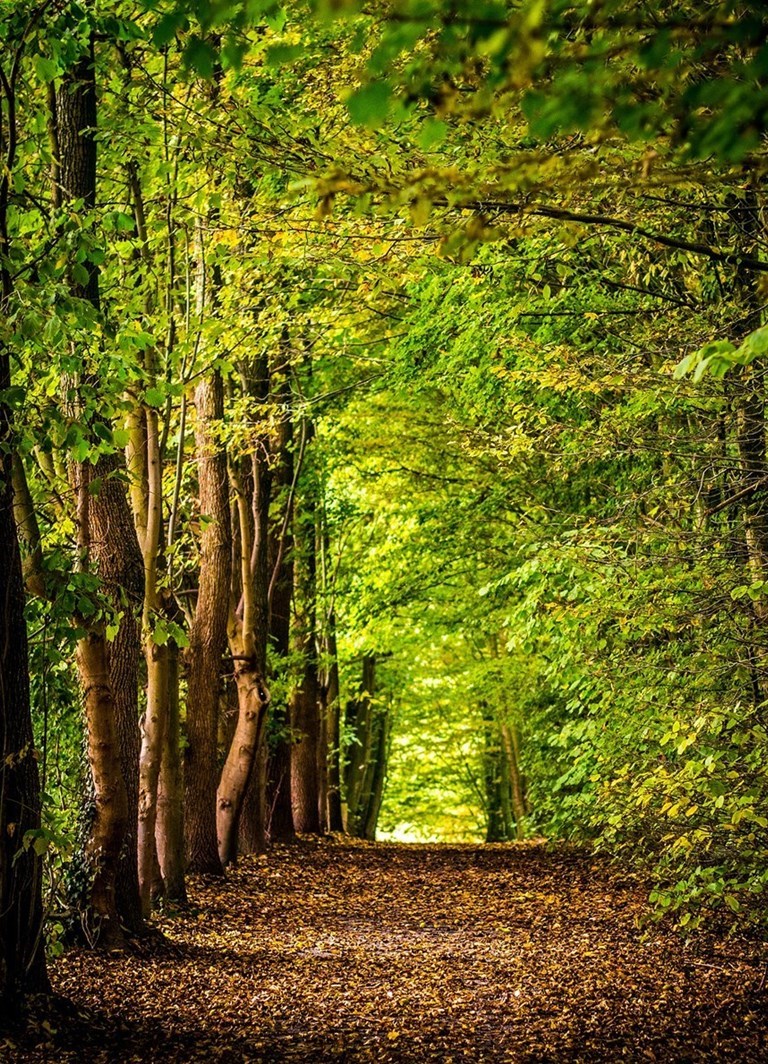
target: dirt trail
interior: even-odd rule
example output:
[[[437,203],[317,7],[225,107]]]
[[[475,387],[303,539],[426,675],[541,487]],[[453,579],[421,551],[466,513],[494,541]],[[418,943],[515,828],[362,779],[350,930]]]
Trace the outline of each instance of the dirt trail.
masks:
[[[66,1061],[376,1061],[768,1061],[766,948],[708,939],[689,949],[673,934],[655,927],[645,934],[636,925],[645,910],[645,890],[612,876],[602,865],[578,854],[548,854],[538,847],[404,846],[303,842],[245,863],[222,882],[192,882],[193,912],[160,923],[168,941],[138,955],[103,956],[72,952],[54,966],[53,983],[87,1018],[61,1023],[48,1048],[26,1054],[26,1059]]]

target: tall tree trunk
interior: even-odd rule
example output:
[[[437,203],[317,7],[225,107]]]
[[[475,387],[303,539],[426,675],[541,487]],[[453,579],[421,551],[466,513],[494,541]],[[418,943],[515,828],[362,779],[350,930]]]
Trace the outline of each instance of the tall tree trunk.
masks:
[[[138,812],[138,773],[140,738],[138,720],[138,674],[141,654],[137,614],[143,593],[143,577],[141,557],[132,523],[124,485],[119,476],[119,460],[104,460],[103,467],[111,466],[91,504],[91,540],[94,563],[116,609],[122,613],[116,637],[106,648],[110,679],[113,692],[121,774],[125,782],[127,799],[127,823],[117,868],[116,897],[121,923],[131,933],[140,933],[144,928],[137,872]]]
[[[33,846],[24,849],[25,834],[40,827],[40,788],[31,721],[28,652],[21,558],[14,517],[12,475],[15,438],[9,407],[0,400],[0,898],[0,1011],[12,1008],[14,999],[27,993],[48,990],[42,935],[41,860]],[[10,250],[7,225],[9,184],[15,161],[15,113],[14,86],[6,80],[0,99],[0,114],[4,119],[8,143],[0,174],[0,319],[5,320],[9,313],[13,285],[8,268]],[[10,351],[0,342],[0,396],[11,386]]]
[[[315,501],[311,487],[303,496],[301,511],[294,525],[297,561],[297,578],[294,593],[296,620],[295,649],[302,662],[302,678],[291,699],[290,718],[292,736],[291,753],[291,796],[294,827],[298,833],[321,833],[321,818],[320,759],[326,755],[321,746],[318,663],[316,640],[316,550]]]
[[[329,662],[322,694],[323,710],[326,722],[328,768],[327,775],[328,830],[332,832],[343,832],[343,821],[341,795],[341,767],[340,696],[339,675],[336,636],[335,616],[332,611],[328,621],[328,630],[326,638],[325,654]]]
[[[733,385],[733,407],[735,414],[741,490],[748,489],[740,500],[749,575],[752,582],[768,580],[768,464],[766,460],[765,359],[759,358],[746,367]],[[768,598],[760,595],[752,604],[757,635],[750,653],[751,680],[755,707],[762,707],[768,688],[768,655],[765,648],[765,629],[768,622]],[[754,275],[741,268],[738,275],[738,286],[747,308],[742,327],[745,335],[761,326],[762,306]],[[760,206],[756,192],[750,189],[741,218],[741,234],[744,253],[753,253],[761,237]]]
[[[136,931],[141,925],[140,913],[136,912],[138,889],[135,859],[137,776],[138,772],[137,669],[139,648],[134,616],[135,593],[141,581],[136,564],[138,547],[122,482],[116,476],[117,462],[112,458],[101,459],[92,472],[83,463],[73,466],[72,477],[77,502],[80,547],[84,565],[96,563],[105,585],[123,614],[112,652],[101,624],[92,626],[79,644],[77,658],[85,694],[90,764],[94,783],[95,815],[86,849],[94,863],[95,878],[91,899],[100,929],[109,942],[120,935],[116,882],[119,876],[123,884],[119,895],[126,906],[125,923]],[[82,200],[86,209],[93,210],[96,200],[96,92],[92,44],[88,54],[81,57],[64,77],[55,98],[55,130],[59,156],[59,180],[62,202]],[[89,263],[86,283],[72,282],[72,293],[100,310],[98,267]],[[127,835],[131,858],[117,872]],[[128,590],[128,603],[122,601],[122,589]]]
[[[501,731],[502,743],[506,759],[510,793],[511,810],[515,837],[519,840],[525,836],[525,821],[527,813],[524,780],[520,769],[519,736],[515,725],[501,724]]]
[[[92,876],[88,900],[92,938],[110,946],[121,939],[116,893],[117,867],[121,849],[128,826],[128,798],[121,770],[119,744],[115,722],[114,699],[110,678],[107,644],[103,628],[92,627],[78,642],[76,657],[84,693],[89,763],[93,784],[94,811],[85,848]]]
[[[506,837],[502,806],[501,791],[502,782],[499,738],[494,715],[485,702],[482,707],[484,736],[483,765],[486,829],[486,843],[506,841]]]
[[[301,636],[296,650],[303,656],[304,666],[301,680],[291,699],[291,728],[294,738],[291,748],[291,794],[294,828],[299,833],[321,833],[318,753],[320,746],[320,728],[318,695],[317,660],[314,645],[314,634],[310,629]]]
[[[255,398],[261,406],[263,426],[255,436],[249,469],[238,469],[233,462],[231,476],[236,500],[237,540],[239,555],[239,581],[234,580],[228,631],[238,697],[238,715],[235,730],[223,768],[217,794],[217,821],[219,852],[223,865],[233,862],[237,856],[240,816],[246,793],[263,787],[263,776],[254,770],[263,740],[269,696],[265,683],[269,621],[269,590],[268,551],[271,480],[269,436],[266,426],[266,405],[269,399],[270,379],[267,359],[263,356],[255,364],[253,375],[245,368],[241,374],[243,391]],[[251,811],[263,810],[264,802],[257,796]],[[257,839],[262,838],[264,829],[256,828]]]
[[[197,420],[195,432],[198,472],[200,513],[206,515],[207,522],[201,534],[198,596],[190,637],[186,725],[187,729],[187,747],[185,753],[185,830],[188,864],[191,871],[221,874],[222,868],[217,842],[216,816],[218,711],[221,668],[226,642],[231,572],[230,519],[226,457],[213,429],[223,416],[223,389],[220,374],[216,372],[199,384],[195,393]]]
[[[273,451],[277,457],[273,478],[273,496],[280,504],[278,516],[270,531],[269,548],[270,591],[269,598],[269,620],[271,649],[279,671],[286,669],[290,651],[291,612],[294,578],[293,540],[293,483],[294,479],[293,436],[290,383],[285,366],[278,392],[281,415]],[[267,825],[270,842],[291,840],[295,835],[291,799],[291,749],[289,711],[286,701],[271,704],[270,737],[267,754]]]
[[[189,867],[192,871],[221,874],[222,866],[218,851],[216,818],[218,709],[222,658],[226,648],[232,564],[229,489],[226,453],[216,430],[223,416],[223,382],[217,369],[200,381],[195,392],[196,423],[195,438],[199,493],[199,511],[206,519],[200,539],[199,588],[188,648],[187,737],[185,756],[185,832]],[[215,308],[220,279],[215,265],[208,273],[204,229],[200,220],[196,233],[197,273],[197,308],[201,328],[209,311]]]
[[[363,825],[363,837],[370,841],[374,841],[383,797],[383,793],[386,774],[389,737],[390,713],[380,704],[376,709],[377,720],[376,735],[376,744],[373,754],[372,776],[369,788],[369,797]]]

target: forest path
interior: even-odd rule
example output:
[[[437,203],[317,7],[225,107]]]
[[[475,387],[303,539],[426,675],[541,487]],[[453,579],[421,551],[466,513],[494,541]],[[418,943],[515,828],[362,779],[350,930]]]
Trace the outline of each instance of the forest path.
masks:
[[[513,1061],[768,1061],[765,948],[709,938],[688,949],[674,933],[653,926],[645,939],[635,921],[645,910],[645,890],[608,872],[603,864],[578,853],[549,853],[537,846],[412,846],[354,844],[330,841],[278,847],[265,858],[246,860],[222,882],[192,881],[192,913],[161,921],[168,940],[142,956],[72,952],[53,967],[54,987],[89,1014],[89,1025],[69,1024],[53,1040],[49,1059],[100,1061]]]

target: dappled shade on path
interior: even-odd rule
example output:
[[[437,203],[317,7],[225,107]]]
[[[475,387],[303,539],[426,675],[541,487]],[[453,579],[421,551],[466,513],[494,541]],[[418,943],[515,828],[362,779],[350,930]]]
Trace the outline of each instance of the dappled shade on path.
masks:
[[[765,947],[700,938],[692,948],[667,929],[637,927],[645,911],[646,890],[578,852],[549,853],[539,846],[410,846],[302,842],[244,862],[222,882],[193,882],[193,912],[161,922],[167,941],[135,955],[68,954],[52,970],[56,989],[90,1017],[91,1025],[64,1024],[39,1059],[88,1060],[442,1061],[711,1060],[766,1060]]]

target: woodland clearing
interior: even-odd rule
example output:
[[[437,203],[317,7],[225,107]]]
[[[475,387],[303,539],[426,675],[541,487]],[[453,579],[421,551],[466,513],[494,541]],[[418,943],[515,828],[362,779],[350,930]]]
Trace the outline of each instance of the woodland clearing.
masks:
[[[71,951],[52,966],[53,988],[73,1006],[46,1020],[51,1030],[29,1027],[25,1042],[5,1049],[31,1061],[423,1061],[765,1061],[768,946],[698,933],[690,944],[661,924],[648,924],[647,890],[636,877],[627,877],[581,851],[549,851],[542,843],[474,846],[376,844],[304,840],[243,861],[222,880],[192,879],[190,910],[157,919],[164,938],[123,953]]]

